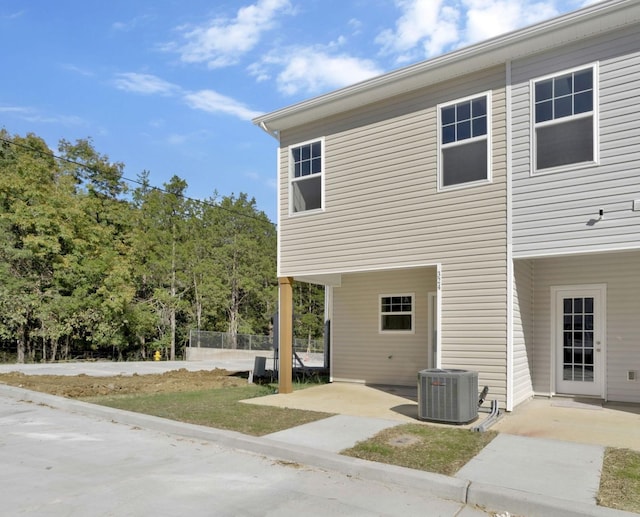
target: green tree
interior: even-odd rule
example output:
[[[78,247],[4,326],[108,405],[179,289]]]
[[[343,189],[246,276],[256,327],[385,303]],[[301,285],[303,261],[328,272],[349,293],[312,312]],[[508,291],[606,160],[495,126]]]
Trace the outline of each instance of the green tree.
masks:
[[[275,310],[277,293],[275,272],[276,236],[275,228],[263,212],[258,211],[254,199],[248,199],[247,194],[240,194],[238,198],[231,196],[224,197],[215,205],[208,204],[204,209],[204,226],[210,230],[207,241],[215,253],[214,257],[215,267],[213,271],[217,278],[213,285],[221,291],[218,301],[218,308],[223,311],[225,326],[224,330],[231,334],[232,346],[236,346],[236,337],[238,333],[268,333],[270,317]]]
[[[310,346],[311,340],[322,338],[324,330],[324,287],[319,285],[297,281],[294,285],[293,299],[295,319],[294,324],[294,333],[295,337],[307,339],[308,346]]]
[[[188,275],[184,268],[184,244],[188,237],[186,221],[189,216],[190,204],[184,196],[187,185],[185,181],[175,175],[161,190],[148,187],[148,176],[143,175],[141,187],[136,191],[135,198],[138,210],[138,217],[134,237],[137,275],[141,293],[155,308],[158,319],[158,331],[157,344],[169,349],[169,359],[174,360],[176,356],[177,314],[184,309],[184,299],[187,283],[185,279]]]
[[[3,310],[0,334],[6,338],[15,338],[18,362],[24,362],[26,354],[32,359],[35,354],[32,337],[39,337],[44,345],[61,330],[56,319],[42,317],[55,314],[52,307],[58,300],[54,279],[55,268],[61,263],[61,256],[70,241],[72,232],[69,210],[72,205],[73,185],[60,169],[43,140],[31,134],[24,137],[10,136],[3,129],[0,133],[2,144],[0,152],[0,233],[2,237],[0,245],[0,282],[2,286],[0,305]]]
[[[132,209],[130,203],[121,197],[127,193],[127,186],[122,177],[124,167],[123,163],[111,163],[108,157],[95,151],[90,140],[79,140],[73,144],[62,139],[59,146],[64,172],[75,181],[75,207],[73,240],[65,251],[63,265],[59,268],[57,277],[60,290],[68,299],[66,306],[71,328],[84,341],[90,343],[91,349],[111,349],[120,359],[128,344],[127,315],[134,298],[135,289],[132,283],[131,244],[131,229]]]

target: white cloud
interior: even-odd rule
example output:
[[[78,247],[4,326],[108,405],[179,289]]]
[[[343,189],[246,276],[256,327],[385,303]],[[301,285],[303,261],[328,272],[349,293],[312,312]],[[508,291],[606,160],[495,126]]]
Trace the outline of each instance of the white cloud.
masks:
[[[229,97],[223,95],[211,90],[202,90],[184,95],[184,99],[191,108],[197,109],[211,113],[222,113],[234,116],[244,120],[250,120],[261,113],[251,110],[243,104]]]
[[[169,45],[168,49],[177,49],[183,61],[189,63],[206,63],[211,68],[217,68],[226,66],[236,63],[240,57],[250,51],[257,45],[264,33],[275,27],[277,15],[291,10],[290,0],[259,0],[254,4],[240,8],[234,19],[224,18],[217,18],[204,25],[193,28],[182,27],[187,42],[183,45],[179,46],[175,44]]]
[[[23,107],[17,106],[0,106],[0,113],[9,113],[28,114],[33,112],[34,111],[30,108]]]
[[[19,18],[23,16],[27,11],[23,10],[19,11],[18,11],[6,14],[0,14],[0,19],[11,20]]]
[[[381,46],[381,53],[385,55],[393,55],[398,63],[433,57],[461,46],[471,44],[551,18],[568,9],[575,9],[593,3],[598,0],[394,0],[400,14],[393,29],[386,29],[379,34],[375,41]]]
[[[380,33],[375,41],[382,46],[382,54],[396,54],[398,62],[403,62],[424,57],[430,57],[441,53],[450,45],[459,40],[458,22],[459,18],[459,10],[452,6],[445,5],[444,0],[396,0],[396,5],[400,10],[402,14],[396,23],[395,30],[388,29]],[[419,48],[422,52],[418,53]]]
[[[95,75],[93,72],[87,69],[82,68],[72,64],[63,64],[60,66],[64,69],[83,76],[87,77],[91,77]]]
[[[151,18],[151,16],[145,15],[135,17],[127,21],[118,21],[113,23],[111,27],[114,31],[123,32],[131,32]]]
[[[115,82],[116,87],[122,90],[135,93],[170,95],[180,91],[179,87],[156,76],[150,74],[132,73],[119,73]]]
[[[80,117],[73,115],[50,115],[44,114],[37,109],[32,107],[14,106],[0,106],[0,113],[14,116],[19,119],[34,123],[58,124],[66,126],[71,126],[84,125],[85,121]]]
[[[526,0],[465,0],[464,4],[467,9],[465,35],[463,43],[473,43],[487,39],[558,15],[554,1],[531,2]]]
[[[330,54],[325,48],[319,47],[292,48],[288,51],[276,50],[264,57],[262,61],[251,66],[249,70],[260,82],[269,79],[273,74],[269,71],[274,67],[282,70],[276,74],[277,87],[283,94],[292,95],[301,93],[312,94],[353,84],[383,73],[381,69],[372,61],[368,59],[361,59],[345,54]]]
[[[168,96],[173,95],[181,97],[191,108],[213,113],[224,113],[235,116],[244,120],[249,120],[261,113],[251,110],[238,101],[211,90],[203,90],[195,92],[189,92],[177,85],[164,80],[154,75],[134,73],[120,73],[114,82],[117,88],[124,91],[152,95],[161,95]],[[155,127],[159,124],[158,118],[150,123]],[[178,143],[179,136],[172,139],[170,143]]]
[[[174,134],[170,134],[167,138],[167,142],[171,145],[181,145],[185,143],[188,139],[188,135],[183,134],[179,134],[173,133]]]

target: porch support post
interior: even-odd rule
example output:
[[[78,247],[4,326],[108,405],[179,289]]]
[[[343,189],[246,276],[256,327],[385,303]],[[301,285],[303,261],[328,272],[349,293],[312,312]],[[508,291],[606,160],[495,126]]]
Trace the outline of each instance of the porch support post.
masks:
[[[279,384],[278,389],[280,394],[287,394],[293,392],[292,381],[293,345],[293,298],[292,300],[294,278],[290,277],[280,277],[279,279]]]

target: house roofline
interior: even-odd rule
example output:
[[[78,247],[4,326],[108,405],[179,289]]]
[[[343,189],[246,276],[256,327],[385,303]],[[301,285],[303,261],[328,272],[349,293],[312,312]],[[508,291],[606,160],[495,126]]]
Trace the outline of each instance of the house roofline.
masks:
[[[503,64],[511,60],[518,59],[595,35],[611,31],[640,21],[640,3],[636,0],[607,0],[567,14],[426,60],[289,106],[254,118],[252,122],[273,136],[277,136],[281,131],[324,118],[469,73]]]

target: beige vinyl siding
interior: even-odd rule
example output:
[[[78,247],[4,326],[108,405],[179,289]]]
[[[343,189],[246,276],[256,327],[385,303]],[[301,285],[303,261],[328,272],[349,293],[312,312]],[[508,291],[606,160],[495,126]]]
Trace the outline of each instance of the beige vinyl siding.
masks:
[[[627,381],[627,370],[640,371],[640,289],[640,251],[625,252],[539,259],[534,260],[534,307],[534,388],[536,392],[548,393],[552,371],[550,363],[552,352],[550,346],[551,325],[550,320],[550,286],[564,286],[603,283],[607,285],[606,347],[606,388],[608,400],[640,403],[640,381]]]
[[[640,248],[640,212],[632,210],[632,201],[640,198],[640,183],[637,178],[640,167],[640,105],[637,86],[640,82],[640,26],[636,26],[513,63],[513,218],[514,256],[519,257],[632,248]],[[599,105],[600,165],[531,176],[530,131],[530,79],[598,62],[599,72]],[[597,221],[599,208],[604,210],[605,220]]]
[[[400,377],[385,354],[385,346],[377,346],[363,357],[362,350],[371,347],[369,332],[377,332],[377,323],[361,305],[362,293],[350,293],[354,278],[367,278],[362,287],[379,292],[378,277],[383,280],[388,269],[440,264],[442,269],[441,334],[442,367],[478,370],[481,385],[489,385],[491,396],[505,405],[506,389],[506,162],[505,67],[498,67],[383,102],[281,135],[280,207],[279,276],[294,276],[317,274],[343,273],[342,287],[335,289],[333,330],[335,347],[333,359],[335,377],[397,383]],[[437,104],[484,93],[491,92],[492,125],[491,144],[492,179],[490,183],[437,192]],[[322,136],[325,140],[325,212],[289,215],[287,146]],[[415,384],[415,374],[427,362],[410,364],[410,372],[401,381]],[[362,277],[347,273],[364,271],[380,272]]]
[[[514,268],[513,353],[513,399],[514,406],[530,398],[533,394],[532,372],[534,360],[533,333],[533,269],[531,261],[515,261]]]
[[[428,293],[436,290],[436,277],[435,268],[419,268],[407,270],[343,275],[342,285],[333,289],[332,351],[332,375],[335,380],[345,380],[381,384],[415,386],[418,371],[432,366],[427,362],[432,353],[428,348],[427,307]],[[379,295],[414,293],[415,314],[414,333],[379,333]]]
[[[500,67],[381,103],[281,135],[280,208],[279,276],[283,276],[368,270],[437,262],[466,257],[471,247],[478,261],[505,249],[505,122],[504,69]],[[492,91],[493,183],[437,193],[437,104],[488,91]],[[325,137],[325,212],[289,215],[287,146],[319,137]]]
[[[504,252],[497,252],[492,258],[493,267],[485,269],[473,267],[473,252],[469,252],[465,260],[450,261],[442,265],[441,322],[441,344],[442,364],[443,368],[457,368],[474,370],[479,373],[479,387],[486,385],[490,387],[489,398],[498,400],[503,407],[506,402],[506,258]]]

